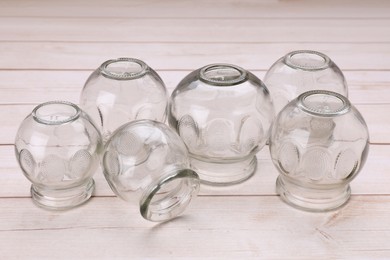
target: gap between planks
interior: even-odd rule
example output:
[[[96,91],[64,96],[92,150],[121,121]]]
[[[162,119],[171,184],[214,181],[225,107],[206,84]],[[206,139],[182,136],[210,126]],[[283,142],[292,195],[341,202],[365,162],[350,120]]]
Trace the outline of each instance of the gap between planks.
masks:
[[[202,185],[200,191],[200,196],[212,196],[219,195],[224,196],[228,195],[235,196],[275,196],[275,182],[278,175],[278,172],[271,160],[268,147],[264,147],[257,155],[258,165],[257,170],[253,177],[243,183],[226,187],[217,187]],[[389,194],[390,179],[386,177],[390,170],[390,161],[388,157],[390,153],[390,145],[372,145],[365,165],[357,177],[351,184],[352,191],[353,195],[380,194]],[[0,191],[0,197],[29,197],[30,183],[23,175],[16,161],[13,146],[0,146],[0,164],[3,166],[0,169],[0,182],[3,183],[3,187]],[[96,187],[94,194],[96,197],[114,196],[104,177],[101,169],[99,168],[94,176]]]
[[[366,18],[389,17],[389,5],[388,1],[379,0],[367,1],[334,1],[330,0],[326,1],[311,1],[307,0],[293,1],[279,1],[273,0],[261,1],[257,0],[223,1],[204,1],[200,0],[195,3],[191,1],[122,1],[114,0],[109,2],[105,1],[95,1],[92,6],[87,2],[82,2],[73,0],[56,2],[40,1],[2,1],[0,11],[1,16],[31,16],[46,17],[46,16],[99,17],[192,17],[200,19],[206,17],[225,17],[229,18],[252,17],[273,17],[277,19],[287,17],[321,17],[338,18],[336,17],[348,18],[352,17],[362,19]]]
[[[142,20],[122,19],[102,20],[98,19],[90,20],[37,18],[33,19],[25,18],[18,19],[14,18],[0,18],[0,35],[3,36],[1,42],[58,43],[56,42],[71,43],[93,43],[97,42],[108,43],[200,43],[208,44],[241,43],[249,44],[274,43],[347,43],[353,45],[359,43],[389,43],[390,35],[385,33],[390,25],[390,19],[366,21],[354,20],[248,20],[214,20],[200,19],[188,20],[148,19]],[[232,37],[232,31],[239,32],[239,37]],[[344,34],[348,30],[348,35]]]
[[[297,255],[301,259],[327,259],[351,257],[367,258],[386,257],[390,248],[390,224],[388,217],[390,202],[390,196],[353,196],[346,206],[333,212],[313,213],[297,210],[281,202],[279,198],[274,197],[201,197],[193,201],[190,206],[182,216],[164,223],[153,223],[143,220],[136,205],[132,206],[115,198],[93,198],[87,203],[71,210],[60,212],[42,210],[27,200],[12,199],[0,200],[0,207],[6,210],[0,223],[0,241],[2,241],[2,255],[4,259],[21,256],[34,256],[38,258],[76,258],[74,256],[106,258],[139,256],[160,258],[165,256],[170,259],[175,256],[188,257],[216,257],[226,260],[226,256],[238,258],[245,256],[259,257],[276,259],[291,255]]]
[[[94,69],[104,61],[113,57],[130,56],[140,58],[156,70],[180,68],[190,70],[201,67],[206,64],[220,62],[237,64],[249,70],[264,70],[269,68],[276,60],[292,50],[301,49],[314,49],[325,53],[334,60],[341,70],[390,70],[390,44],[376,44],[360,43],[352,45],[348,44],[323,44],[319,43],[303,44],[296,43],[260,44],[204,44],[200,43],[188,44],[158,44],[154,43],[142,44],[114,43],[116,44],[94,43],[21,43],[12,42],[0,44],[0,50],[3,54],[0,64],[0,69],[74,69]]]
[[[203,16],[201,17],[195,16],[177,17],[173,16],[169,17],[151,16],[138,17],[130,16],[89,16],[88,17],[82,16],[56,16],[44,15],[38,16],[22,15],[24,16],[2,14],[0,19],[10,19],[14,18],[29,19],[70,19],[91,20],[95,19],[110,20],[116,19],[139,20],[200,20],[198,19],[207,20],[240,20],[244,21],[259,20],[296,20],[336,20],[348,20],[352,21],[357,20],[390,20],[390,17],[386,16],[359,17],[358,16],[354,17],[334,17],[330,16],[314,17],[310,16],[290,17],[270,17],[263,17],[249,16],[245,17],[213,16]]]

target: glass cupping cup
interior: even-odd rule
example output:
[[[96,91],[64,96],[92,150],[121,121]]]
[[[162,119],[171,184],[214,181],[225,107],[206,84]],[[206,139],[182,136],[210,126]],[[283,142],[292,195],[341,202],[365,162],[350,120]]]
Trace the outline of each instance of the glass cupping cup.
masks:
[[[17,160],[25,176],[32,182],[31,193],[33,201],[40,206],[51,209],[67,209],[81,204],[89,199],[94,189],[94,182],[92,178],[99,164],[99,158],[102,147],[102,141],[99,131],[87,114],[74,104],[62,101],[53,101],[38,105],[22,122],[17,132],[15,142],[15,152]]]
[[[348,97],[348,90],[346,81],[342,72],[336,64],[326,55],[317,51],[307,50],[297,50],[289,53],[275,62],[270,68],[265,75],[264,82],[269,90],[273,101],[276,114],[277,114],[292,100],[304,92],[312,90],[326,90],[336,92],[345,96]]]
[[[269,130],[274,117],[273,105],[268,91],[264,84],[256,76],[240,67],[229,64],[211,64],[192,72],[181,81],[173,92],[170,99],[169,123],[179,134],[189,150],[192,168],[198,173],[203,183],[213,185],[228,185],[242,182],[254,174],[257,164],[256,153],[265,145],[269,135]]]
[[[350,197],[350,188],[349,183],[354,179],[365,164],[369,148],[369,135],[367,125],[358,110],[349,102],[347,98],[337,93],[323,90],[307,91],[289,103],[279,114],[275,121],[270,139],[270,149],[272,160],[280,174],[276,183],[277,190],[283,200],[289,204],[298,208],[313,211],[325,211],[335,209],[345,204]]]
[[[105,146],[102,162],[105,177],[115,194],[125,200],[139,205],[141,215],[146,219],[152,221],[166,221],[179,215],[186,209],[190,202],[198,194],[200,181],[197,173],[190,169],[189,159],[187,149],[178,135],[165,124],[149,120],[138,120],[126,124],[116,130]]]
[[[162,80],[157,73],[144,62],[140,60],[131,58],[119,58],[106,61],[97,69],[91,74],[85,84],[80,97],[80,107],[87,112],[95,122],[102,134],[104,143],[117,128],[126,123],[134,120],[143,119],[147,119],[164,122],[166,118],[168,99],[166,88]]]

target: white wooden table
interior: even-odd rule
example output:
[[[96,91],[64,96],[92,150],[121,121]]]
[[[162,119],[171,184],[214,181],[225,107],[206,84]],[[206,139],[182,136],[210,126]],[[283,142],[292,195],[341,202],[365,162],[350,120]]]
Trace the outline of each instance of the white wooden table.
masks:
[[[390,258],[390,2],[385,0],[362,1],[344,0],[310,1],[240,0],[156,1],[100,0],[94,1],[0,0],[0,225],[0,259],[36,258],[62,259],[165,258],[210,258],[223,259],[260,258],[269,259]],[[261,78],[272,63],[287,52],[297,49],[314,49],[328,54],[344,72],[350,87],[350,99],[363,114],[368,124],[371,136],[371,146],[368,160],[360,175],[352,184],[353,199],[343,209],[327,213],[311,213],[299,211],[284,204],[275,193],[274,186],[277,173],[271,162],[267,146],[258,154],[259,166],[255,177],[241,185],[228,188],[214,188],[202,187],[200,195],[181,218],[162,224],[150,223],[142,219],[137,209],[115,197],[99,171],[95,178],[97,185],[94,196],[86,205],[64,212],[52,212],[38,208],[31,202],[28,183],[15,161],[13,143],[17,127],[34,106],[45,101],[59,99],[76,102],[84,82],[91,71],[107,59],[121,57],[138,57],[157,70],[171,91],[187,73],[209,63],[224,62],[236,64],[252,71]]]

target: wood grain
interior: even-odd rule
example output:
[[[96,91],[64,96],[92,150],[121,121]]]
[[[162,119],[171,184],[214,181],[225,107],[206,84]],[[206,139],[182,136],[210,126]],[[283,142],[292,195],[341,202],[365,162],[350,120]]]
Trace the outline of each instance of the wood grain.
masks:
[[[267,145],[257,154],[258,166],[256,174],[249,180],[239,185],[235,185],[230,187],[223,187],[201,186],[200,196],[207,195],[211,196],[215,195],[244,196],[275,195],[275,183],[278,173],[271,160]],[[390,160],[387,159],[390,155],[390,147],[387,145],[371,145],[369,155],[366,164],[356,179],[351,184],[353,194],[364,195],[378,195],[389,194],[390,179],[387,174],[390,170]],[[4,167],[0,169],[0,183],[4,184],[0,192],[0,197],[29,197],[30,193],[29,188],[31,184],[23,175],[16,161],[12,145],[7,146],[0,146],[0,164]],[[105,180],[100,168],[94,176],[96,184],[96,188],[94,196],[115,196],[109,187]]]
[[[216,19],[175,19],[171,18],[155,19],[113,18],[109,19],[93,18],[28,18],[0,17],[0,35],[7,35],[7,41],[15,41],[28,42],[32,41],[69,42],[129,42],[134,43],[138,42],[177,43],[203,43],[207,42],[220,43],[253,43],[276,42],[306,42],[322,43],[329,42],[336,43],[347,42],[353,44],[357,43],[390,42],[390,34],[386,33],[390,25],[390,19],[376,19],[372,20],[348,19],[255,19],[248,20]]]
[[[361,112],[368,126],[370,134],[370,143],[390,144],[390,137],[388,133],[390,132],[390,118],[386,112],[390,111],[390,104],[372,104],[368,105],[362,104],[364,105],[356,105],[357,109]],[[0,118],[3,118],[2,126],[0,129],[0,144],[13,144],[15,135],[19,126],[22,121],[33,109],[36,105],[16,104],[10,105],[0,105]]]
[[[8,211],[0,223],[0,239],[2,243],[2,257],[7,259],[23,257],[67,259],[82,256],[86,258],[129,258],[156,258],[161,259],[184,258],[194,258],[235,259],[239,258],[274,259],[287,258],[302,259],[357,258],[387,258],[390,250],[390,225],[388,219],[388,211],[383,209],[390,207],[390,199],[386,196],[353,196],[349,204],[340,211],[325,213],[309,213],[296,210],[282,203],[278,197],[220,197],[201,197],[194,201],[184,216],[173,221],[161,224],[148,223],[139,216],[136,207],[125,203],[115,198],[94,198],[88,203],[74,210],[63,212],[49,212],[35,207],[28,199],[0,199],[0,207]],[[23,250],[15,250],[15,245],[23,245]]]
[[[239,44],[221,43],[217,44],[203,43],[190,43],[186,44],[180,43],[175,44],[171,43],[99,43],[93,42],[89,43],[41,42],[1,42],[0,47],[0,52],[3,56],[0,60],[0,69],[10,69],[27,70],[31,69],[70,70],[94,70],[102,61],[117,57],[132,57],[139,58],[149,64],[152,68],[160,70],[193,70],[211,63],[222,62],[237,64],[249,70],[266,70],[278,59],[290,51],[300,49],[311,49],[320,51],[325,53],[335,61],[342,70],[390,70],[390,44],[384,43],[362,43],[352,44],[342,43],[338,44],[324,43],[244,43]]]
[[[15,70],[0,70],[0,89],[1,93],[0,98],[0,104],[37,104],[51,100],[59,99],[60,98],[78,104],[80,92],[86,80],[92,71],[91,70],[79,71],[39,71],[29,70],[25,71]],[[388,103],[390,99],[390,75],[389,71],[343,71],[348,83],[350,100],[355,104],[381,104]],[[190,73],[189,69],[188,71],[157,71],[162,78],[170,92],[176,87],[180,80]],[[265,76],[265,70],[259,71],[257,70],[252,72],[261,79]],[[20,77],[24,80],[14,80]],[[94,66],[98,67],[99,63]]]
[[[249,19],[254,18],[275,18],[279,19],[292,18],[342,18],[346,19],[351,18],[373,19],[382,18],[390,18],[389,5],[386,0],[373,0],[369,1],[361,0],[334,0],[320,1],[302,0],[298,1],[294,0],[286,0],[282,1],[274,0],[216,0],[211,2],[207,0],[198,0],[196,3],[190,0],[180,1],[151,1],[135,0],[131,1],[123,0],[108,1],[102,0],[97,0],[93,2],[72,0],[57,2],[46,0],[18,1],[7,0],[0,1],[0,16],[66,17],[98,17],[102,18],[123,17],[151,18],[158,17],[166,18],[179,17],[184,19],[189,18],[206,18],[210,17],[217,18]]]

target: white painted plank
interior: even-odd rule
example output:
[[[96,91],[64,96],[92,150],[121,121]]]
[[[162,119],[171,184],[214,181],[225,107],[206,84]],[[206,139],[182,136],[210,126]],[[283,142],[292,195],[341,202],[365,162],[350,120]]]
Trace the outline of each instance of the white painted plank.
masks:
[[[390,117],[387,115],[390,111],[390,104],[364,104],[356,106],[366,120],[370,133],[370,139],[371,143],[383,143],[390,144],[390,123]],[[33,109],[36,105],[0,105],[0,117],[2,120],[2,126],[0,129],[0,144],[12,144],[17,130],[22,121]]]
[[[153,18],[145,19],[123,18],[113,18],[109,19],[93,18],[88,19],[82,18],[28,18],[0,17],[0,40],[7,41],[20,41],[24,42],[35,41],[95,42],[155,42],[190,43],[199,42],[232,43],[295,42],[314,42],[319,43],[330,42],[334,43],[347,42],[351,43],[390,42],[390,37],[389,29],[390,25],[390,19],[376,19],[372,20],[352,19],[238,19],[159,19]]]
[[[300,49],[312,49],[326,53],[337,63],[342,70],[390,70],[390,44],[384,43],[369,44],[365,43],[348,44],[344,43],[337,44],[315,43],[285,43],[237,44],[219,43],[221,44],[197,43],[180,44],[166,43],[92,43],[36,42],[31,43],[15,42],[1,42],[0,47],[0,52],[3,56],[0,60],[0,69],[55,69],[64,70],[95,69],[103,61],[111,58],[124,57],[135,57],[145,61],[153,68],[161,70],[193,70],[210,63],[225,62],[239,65],[248,70],[266,70],[278,59],[290,51]]]
[[[79,103],[79,96],[85,82],[92,72],[93,71],[22,71],[16,70],[14,71],[0,71],[0,104],[37,104],[52,100],[57,100],[59,99],[69,101],[75,103]]]
[[[348,83],[349,93],[349,99],[355,104],[382,103],[389,103],[390,99],[390,71],[344,71],[344,74]]]
[[[390,224],[388,220],[390,201],[389,196],[353,196],[348,205],[337,211],[326,213],[309,213],[296,210],[284,204],[275,196],[267,197],[203,197],[196,199],[182,217],[172,221],[161,224],[148,223],[141,218],[135,206],[127,205],[115,198],[94,198],[88,203],[78,208],[63,212],[50,212],[35,207],[29,199],[0,199],[0,207],[2,211],[2,220],[0,226],[1,255],[3,259],[26,258],[86,259],[141,258],[171,259],[176,258],[196,258],[234,259],[245,258],[278,259],[287,257],[297,259],[386,258],[390,256]]]
[[[368,159],[365,166],[351,185],[353,194],[390,194],[390,178],[387,177],[390,170],[390,145],[371,145]],[[247,195],[251,196],[256,195],[275,195],[275,181],[278,173],[271,161],[268,148],[266,147],[257,154],[258,162],[258,166],[256,174],[249,180],[241,184],[228,187],[220,187],[202,186],[200,195],[221,195],[242,196]],[[12,146],[0,146],[0,164],[3,168],[0,168],[0,183],[2,183],[2,189],[0,189],[0,197],[23,197],[30,196],[29,190],[30,182],[23,176],[22,172],[17,164]],[[115,196],[106,182],[100,168],[96,173],[94,177],[96,184],[95,196]]]
[[[369,1],[361,0],[338,0],[316,1],[305,0],[295,1],[289,0],[285,1],[271,0],[228,0],[230,1],[218,0],[211,1],[205,0],[199,0],[195,2],[190,0],[180,1],[170,1],[118,0],[110,1],[98,0],[93,2],[72,0],[64,1],[34,0],[30,1],[24,0],[12,1],[14,0],[2,0],[0,3],[0,16],[67,17],[173,17],[189,18],[223,17],[234,18],[279,18],[277,19],[308,17],[316,19],[325,17],[334,18],[366,18],[389,17],[389,2],[385,0],[373,0]]]
[[[379,104],[375,105],[356,105],[356,107],[360,112],[364,118],[367,124],[369,130],[370,138],[370,143],[383,143],[390,144],[390,135],[389,137],[390,129],[390,115],[389,117],[390,110],[390,106],[386,105]]]
[[[78,104],[80,92],[85,82],[91,71],[18,71],[0,70],[0,104],[38,104],[50,100],[61,99],[73,102]],[[349,85],[349,96],[351,101],[356,104],[365,104],[386,103],[390,102],[390,71],[345,71],[344,73]],[[176,86],[190,71],[157,71],[164,81],[167,87],[170,93]],[[263,78],[266,71],[253,71],[259,78]]]

